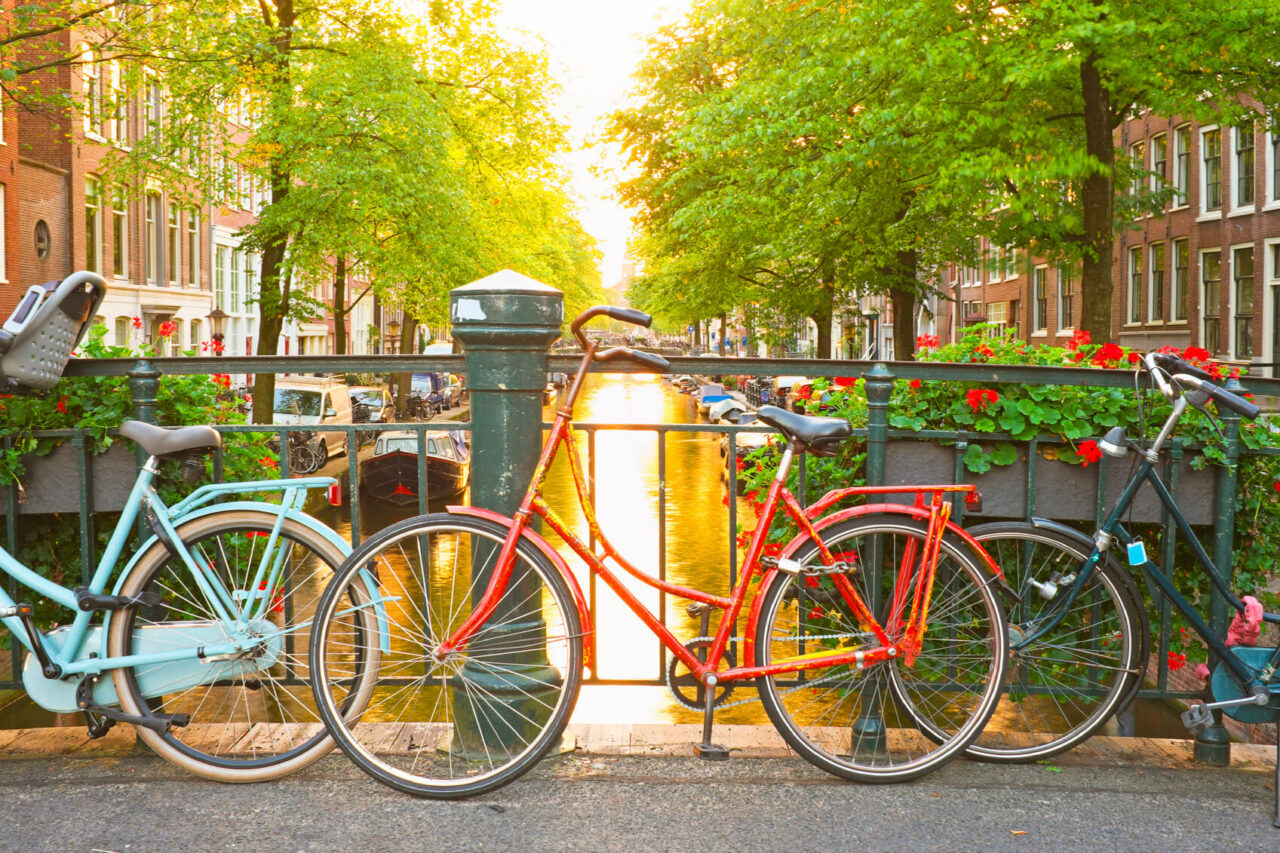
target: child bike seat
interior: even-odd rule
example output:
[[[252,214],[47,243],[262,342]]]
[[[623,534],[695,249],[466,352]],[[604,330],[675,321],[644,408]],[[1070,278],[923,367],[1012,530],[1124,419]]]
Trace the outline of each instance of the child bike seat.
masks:
[[[71,274],[60,283],[52,281],[29,289],[7,321],[0,328],[0,393],[42,395],[57,384],[68,360],[93,319],[106,291],[105,281],[95,273],[83,271]]]

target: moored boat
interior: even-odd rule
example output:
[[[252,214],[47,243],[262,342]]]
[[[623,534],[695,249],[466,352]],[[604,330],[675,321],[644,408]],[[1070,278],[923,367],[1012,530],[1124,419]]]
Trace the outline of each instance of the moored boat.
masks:
[[[379,433],[372,456],[360,464],[359,485],[365,497],[395,505],[415,504],[419,497],[419,441],[416,431],[396,430]],[[426,482],[426,497],[432,499],[454,495],[465,489],[469,479],[470,454],[463,433],[459,431],[432,430],[425,432]]]

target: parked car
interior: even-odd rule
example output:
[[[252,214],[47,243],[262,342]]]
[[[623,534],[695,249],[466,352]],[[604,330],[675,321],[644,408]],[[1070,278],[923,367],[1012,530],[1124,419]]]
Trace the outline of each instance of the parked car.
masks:
[[[273,423],[280,425],[345,425],[353,423],[351,401],[347,386],[339,380],[326,378],[292,377],[276,381],[274,394]],[[310,440],[322,462],[334,455],[341,455],[348,452],[346,433],[316,432]]]
[[[390,423],[395,421],[394,402],[388,389],[380,386],[352,386],[349,390],[353,411],[353,421],[357,423],[367,422],[372,423]]]
[[[453,374],[445,374],[443,384],[440,390],[443,400],[443,406],[447,409],[462,405],[465,397],[465,391],[464,384],[461,378]]]

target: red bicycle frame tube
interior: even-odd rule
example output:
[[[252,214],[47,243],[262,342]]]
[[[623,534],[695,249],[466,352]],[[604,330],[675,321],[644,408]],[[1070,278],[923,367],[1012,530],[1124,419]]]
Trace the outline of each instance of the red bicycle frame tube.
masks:
[[[881,626],[844,574],[833,574],[833,581],[863,630],[873,635],[881,647],[857,650],[822,650],[764,666],[755,666],[753,638],[761,596],[755,598],[748,618],[744,665],[716,673],[720,681],[734,681],[834,665],[851,664],[860,667],[899,655],[902,650],[891,635],[918,644],[927,620],[927,602],[941,537],[947,531],[963,532],[950,521],[943,493],[973,491],[973,486],[857,487],[832,491],[806,510],[784,486],[785,470],[772,480],[747,551],[740,580],[727,598],[662,580],[636,568],[620,554],[604,534],[590,506],[590,491],[579,459],[571,425],[573,408],[597,346],[588,340],[580,366],[557,412],[528,488],[513,519],[492,512],[450,507],[450,511],[478,515],[508,526],[508,532],[487,587],[468,618],[435,650],[439,658],[465,645],[472,634],[492,615],[510,578],[517,543],[523,536],[548,556],[556,552],[528,523],[535,513],[579,555],[697,678],[717,670],[759,565],[770,527],[780,502],[801,531],[783,552],[789,556],[804,541],[815,541],[825,566],[837,562],[821,538],[820,531],[839,520],[875,509],[908,513],[930,521],[923,557],[917,562],[913,548],[909,559],[916,567],[904,566],[898,576],[904,601],[912,578],[919,577],[905,629],[900,625]],[[629,574],[656,589],[721,609],[722,615],[706,662],[700,661],[624,584],[605,562],[611,559]],[[596,553],[558,517],[540,497],[541,487],[562,443],[568,445],[570,468],[580,506],[601,553]],[[840,500],[856,496],[907,492],[916,495],[916,505],[880,504],[859,507],[819,519],[818,513]],[[548,558],[565,576],[580,611],[588,643],[594,646],[594,630],[577,582],[565,562],[556,555]],[[762,590],[779,571],[773,566],[763,573]],[[986,556],[986,564],[999,576],[999,568]],[[966,537],[978,553],[986,554],[971,538]],[[903,610],[895,601],[895,621]],[[933,494],[926,508],[925,494]]]

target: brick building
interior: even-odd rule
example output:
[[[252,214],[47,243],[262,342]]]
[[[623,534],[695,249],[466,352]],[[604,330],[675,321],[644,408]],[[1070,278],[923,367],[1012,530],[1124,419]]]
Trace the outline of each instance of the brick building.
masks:
[[[1116,237],[1112,265],[1114,288],[1111,325],[1116,342],[1144,351],[1166,345],[1203,347],[1221,359],[1255,364],[1254,374],[1275,376],[1280,356],[1280,131],[1266,126],[1228,127],[1144,114],[1127,120],[1116,135],[1120,152],[1148,171],[1154,188],[1165,182],[1176,194],[1161,214],[1143,217]],[[1063,343],[1073,334],[1081,309],[1079,268],[1059,267],[1019,256],[1015,249],[986,245],[978,246],[982,263],[977,267],[952,266],[944,283],[957,301],[944,318],[941,334],[948,339],[969,319],[982,318],[1017,329],[1021,337],[1034,342]]]

